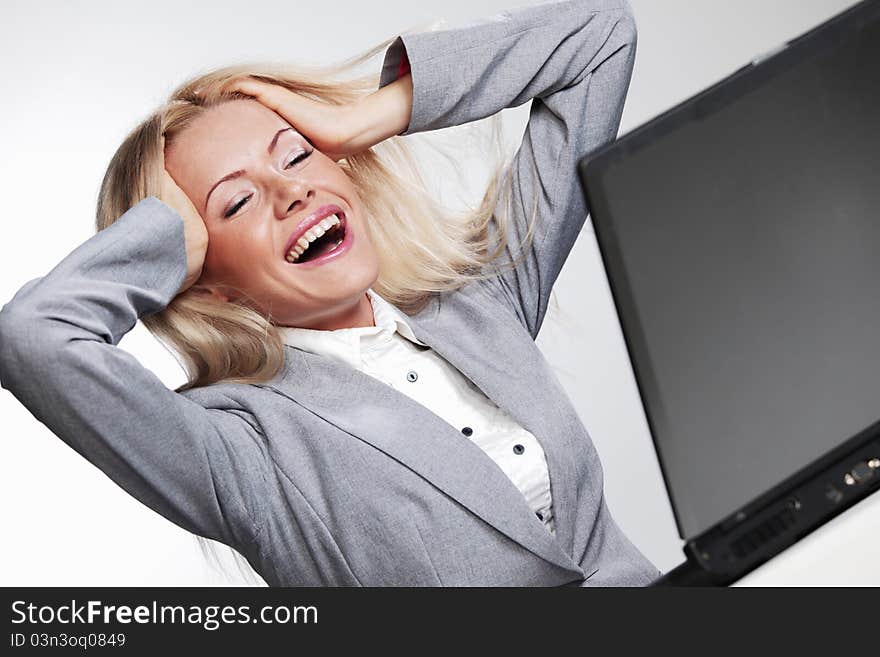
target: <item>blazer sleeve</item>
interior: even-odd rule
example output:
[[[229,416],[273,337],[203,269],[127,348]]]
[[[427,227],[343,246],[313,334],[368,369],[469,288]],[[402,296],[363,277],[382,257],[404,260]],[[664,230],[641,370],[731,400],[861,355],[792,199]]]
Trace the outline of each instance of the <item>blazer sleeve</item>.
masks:
[[[258,530],[253,503],[264,471],[258,431],[238,413],[205,408],[166,387],[153,373],[117,344],[141,317],[159,311],[176,295],[187,273],[183,223],[178,214],[155,197],[148,197],[76,248],[45,276],[28,281],[0,311],[0,385],[11,393],[43,424],[130,494],[171,521],[191,532],[235,546],[255,540]]]
[[[637,33],[633,12],[627,0],[562,0],[507,11],[460,27],[400,35],[387,49],[380,74],[379,88],[397,79],[408,65],[413,85],[413,104],[410,123],[401,136],[468,123],[533,100],[525,133],[506,176],[512,177],[508,257],[515,257],[536,203],[537,222],[531,247],[518,267],[484,283],[493,293],[509,304],[533,338],[537,337],[547,309],[550,292],[586,220],[588,211],[577,174],[577,162],[591,151],[616,139],[635,60]],[[495,213],[501,212],[502,197]]]

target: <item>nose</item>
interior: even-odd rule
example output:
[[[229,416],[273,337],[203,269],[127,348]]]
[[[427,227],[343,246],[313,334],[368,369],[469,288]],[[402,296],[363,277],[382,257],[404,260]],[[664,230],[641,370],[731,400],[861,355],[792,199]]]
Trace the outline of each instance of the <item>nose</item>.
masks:
[[[305,207],[307,207],[315,195],[315,191],[306,180],[283,178],[276,181],[277,186],[275,205],[275,213],[277,219],[282,220],[294,213],[301,213]]]

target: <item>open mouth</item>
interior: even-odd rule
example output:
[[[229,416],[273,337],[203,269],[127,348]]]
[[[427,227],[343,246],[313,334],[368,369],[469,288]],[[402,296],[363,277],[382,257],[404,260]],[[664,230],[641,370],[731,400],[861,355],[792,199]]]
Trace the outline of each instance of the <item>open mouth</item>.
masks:
[[[346,234],[346,219],[344,214],[338,213],[326,217],[318,224],[312,227],[294,246],[285,257],[290,264],[300,264],[313,261],[336,251],[345,240]]]

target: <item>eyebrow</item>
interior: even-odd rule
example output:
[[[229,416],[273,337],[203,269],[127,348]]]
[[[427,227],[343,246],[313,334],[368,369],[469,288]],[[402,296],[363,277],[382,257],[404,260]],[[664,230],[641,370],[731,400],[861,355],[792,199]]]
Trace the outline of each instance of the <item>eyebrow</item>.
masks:
[[[221,183],[237,178],[246,173],[246,170],[240,169],[224,176],[214,183],[214,184],[208,192],[205,198],[204,204],[205,208],[212,193]],[[276,132],[268,146],[267,153],[271,155],[276,145],[278,140],[283,133],[287,131],[293,131],[293,127],[285,127]]]
[[[288,130],[292,131],[294,129],[291,127],[286,127],[288,128],[283,128],[276,133],[273,138],[268,147],[267,152],[271,155],[274,149],[281,134]]]

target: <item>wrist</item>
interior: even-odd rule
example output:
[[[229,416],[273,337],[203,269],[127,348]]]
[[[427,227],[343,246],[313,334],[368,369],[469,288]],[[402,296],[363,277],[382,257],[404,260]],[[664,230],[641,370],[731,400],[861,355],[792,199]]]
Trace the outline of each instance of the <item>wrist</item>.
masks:
[[[348,124],[352,126],[353,134],[351,140],[354,146],[353,152],[365,150],[381,142],[390,137],[398,135],[406,130],[410,123],[413,101],[413,88],[411,74],[407,73],[394,81],[355,102],[351,107],[351,120]]]

